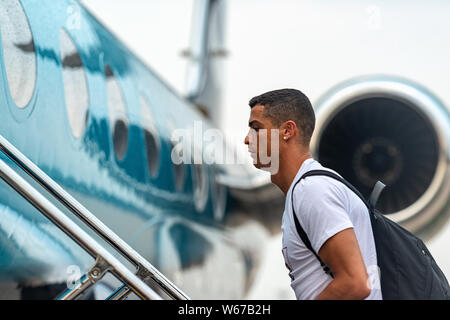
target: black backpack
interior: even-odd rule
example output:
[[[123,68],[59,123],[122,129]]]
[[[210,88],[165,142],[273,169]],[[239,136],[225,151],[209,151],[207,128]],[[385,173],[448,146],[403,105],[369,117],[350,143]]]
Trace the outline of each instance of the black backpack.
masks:
[[[316,256],[325,272],[333,277],[331,270],[325,265],[313,248],[295,213],[293,202],[293,192],[296,185],[303,179],[309,176],[327,176],[335,179],[343,183],[361,198],[369,211],[377,255],[377,262],[380,269],[380,278],[382,295],[384,300],[404,300],[408,299],[421,300],[450,300],[450,288],[447,279],[436,263],[423,241],[385,216],[375,209],[375,205],[384,185],[378,181],[368,202],[357,189],[344,179],[330,171],[322,170],[313,170],[304,174],[295,184],[292,190],[291,199],[295,224],[300,237],[308,249]]]

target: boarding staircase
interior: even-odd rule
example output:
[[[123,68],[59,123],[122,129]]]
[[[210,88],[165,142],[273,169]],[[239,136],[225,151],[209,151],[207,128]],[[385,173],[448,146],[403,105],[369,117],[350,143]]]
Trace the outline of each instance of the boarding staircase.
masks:
[[[171,300],[189,300],[189,297],[178,288],[150,263],[126,243],[60,186],[2,136],[0,134],[0,151],[17,164],[21,169],[38,183],[56,199],[74,214],[85,224],[137,268],[134,273],[81,228],[71,219],[60,210],[41,193],[23,178],[5,162],[0,159],[0,177],[26,200],[30,203],[95,259],[94,265],[73,286],[58,297],[59,300],[74,300],[102,279],[106,273],[110,273],[124,283],[105,300],[124,300],[131,292],[145,300],[159,300],[164,299],[148,284],[150,283],[163,290]]]

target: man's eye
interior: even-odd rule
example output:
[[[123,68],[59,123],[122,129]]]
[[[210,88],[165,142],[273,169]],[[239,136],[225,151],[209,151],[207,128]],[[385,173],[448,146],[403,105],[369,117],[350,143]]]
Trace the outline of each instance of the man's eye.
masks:
[[[254,130],[257,132],[258,132],[259,128],[251,128]]]

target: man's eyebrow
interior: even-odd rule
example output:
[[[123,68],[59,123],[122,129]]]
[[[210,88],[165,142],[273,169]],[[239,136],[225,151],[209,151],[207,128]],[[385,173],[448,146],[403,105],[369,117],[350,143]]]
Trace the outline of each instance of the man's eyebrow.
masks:
[[[257,124],[264,125],[262,123],[256,120],[252,120],[254,121],[250,121],[248,125],[249,127],[253,126],[251,125],[255,123]]]

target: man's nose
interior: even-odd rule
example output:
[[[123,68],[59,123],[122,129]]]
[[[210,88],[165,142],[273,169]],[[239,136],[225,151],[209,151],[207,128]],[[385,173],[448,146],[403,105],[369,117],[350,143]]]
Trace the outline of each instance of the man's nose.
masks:
[[[247,135],[244,140],[244,144],[248,145],[249,143],[249,139],[248,135]]]

